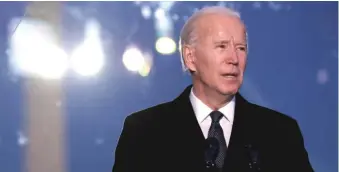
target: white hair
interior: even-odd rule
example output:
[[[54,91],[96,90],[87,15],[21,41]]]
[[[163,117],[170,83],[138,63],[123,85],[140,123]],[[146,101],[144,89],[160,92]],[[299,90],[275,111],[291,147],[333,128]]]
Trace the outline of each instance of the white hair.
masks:
[[[241,20],[240,13],[230,8],[219,6],[208,6],[210,7],[205,7],[196,12],[187,20],[182,29],[180,33],[179,48],[181,59],[181,63],[184,71],[188,70],[184,61],[183,50],[184,45],[189,45],[194,46],[196,43],[198,37],[196,33],[196,30],[195,23],[200,17],[205,15],[208,14],[220,14],[229,16],[233,16],[237,17]],[[247,37],[247,31],[246,33],[246,39]]]

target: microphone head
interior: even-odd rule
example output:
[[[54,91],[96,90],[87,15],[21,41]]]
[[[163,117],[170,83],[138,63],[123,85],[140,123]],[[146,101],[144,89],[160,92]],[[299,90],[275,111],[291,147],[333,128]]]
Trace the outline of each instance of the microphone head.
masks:
[[[247,148],[247,155],[248,153],[250,163],[249,164],[251,169],[255,169],[259,172],[261,170],[260,165],[260,161],[258,148],[257,150],[256,147],[251,144],[247,144],[248,145],[245,145],[246,150]]]

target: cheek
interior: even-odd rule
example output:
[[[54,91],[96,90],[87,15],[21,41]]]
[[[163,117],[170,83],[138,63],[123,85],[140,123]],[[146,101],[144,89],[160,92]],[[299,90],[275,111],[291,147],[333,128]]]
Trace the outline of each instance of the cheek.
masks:
[[[242,56],[244,57],[240,57],[239,60],[239,66],[242,71],[243,73],[246,67],[247,60],[246,56]]]
[[[198,67],[202,71],[203,69],[204,73],[210,73],[210,71],[212,71],[216,68],[215,64],[216,64],[215,58],[216,59],[214,54],[209,51],[204,51],[206,52],[201,52],[200,56],[197,59],[197,63],[196,63]]]

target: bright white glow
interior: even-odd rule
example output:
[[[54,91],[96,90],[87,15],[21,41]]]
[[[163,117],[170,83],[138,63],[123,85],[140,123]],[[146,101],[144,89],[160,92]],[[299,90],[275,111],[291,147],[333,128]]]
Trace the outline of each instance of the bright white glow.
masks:
[[[158,19],[155,21],[155,25],[157,32],[162,32],[160,33],[168,34],[172,33],[173,27],[173,22],[170,17],[163,17],[165,18]]]
[[[11,64],[12,66],[19,74],[28,76],[44,78],[45,79],[59,79],[64,76],[68,68],[68,59],[67,55],[61,48],[57,46],[56,36],[53,32],[50,26],[45,23],[32,20],[23,20],[17,28],[15,32],[12,36],[10,41],[11,45],[9,52]]]
[[[63,77],[68,69],[69,62],[68,55],[62,50],[56,47],[51,47],[51,48],[49,52],[50,54],[49,58],[45,58],[41,59],[41,64],[37,71],[39,72],[42,77],[48,79],[48,78],[53,79],[57,79]],[[48,51],[48,49],[45,50]]]
[[[93,76],[99,73],[103,67],[105,62],[104,57],[104,55],[101,44],[100,35],[99,25],[95,20],[91,20],[87,22],[85,33],[85,41],[80,46],[76,48],[71,57],[70,62],[71,63],[71,67],[74,71],[80,75],[85,76]]]
[[[18,135],[18,139],[17,142],[18,140],[18,145],[21,146],[23,146],[27,144],[28,140],[28,139],[23,133],[19,131],[17,134]]]
[[[88,19],[87,23],[86,21],[85,29],[85,33],[86,37],[90,38],[88,39],[93,39],[98,38],[99,35],[100,37],[100,24],[96,19],[90,18],[92,19]]]
[[[140,70],[144,65],[145,64],[145,60],[142,53],[139,49],[135,47],[130,47],[132,48],[127,48],[123,55],[123,63],[128,70],[131,71],[136,72]]]
[[[146,6],[142,6],[141,8],[141,12],[143,16],[145,19],[149,19],[151,16],[151,12],[152,14],[151,9],[150,7],[145,5]]]
[[[160,8],[157,8],[155,12],[154,13],[155,18],[158,20],[160,20],[166,17],[166,13],[164,9]]]
[[[168,36],[169,35],[173,35],[173,21],[169,15],[162,14],[162,12],[158,12],[156,19],[154,23],[155,25],[155,29],[157,33],[158,38],[159,37],[164,35]]]
[[[104,65],[104,60],[102,50],[95,46],[90,46],[96,43],[86,42],[85,43],[79,46],[73,53],[70,60],[72,69],[77,73],[80,75],[85,76],[93,76],[99,73],[103,67]]]
[[[169,11],[175,3],[175,1],[160,1],[159,4],[160,8],[165,9],[163,10]]]
[[[166,55],[174,53],[176,50],[176,44],[175,42],[172,38],[168,37],[160,37],[156,42],[155,47],[157,51],[158,52],[162,54],[165,54]]]

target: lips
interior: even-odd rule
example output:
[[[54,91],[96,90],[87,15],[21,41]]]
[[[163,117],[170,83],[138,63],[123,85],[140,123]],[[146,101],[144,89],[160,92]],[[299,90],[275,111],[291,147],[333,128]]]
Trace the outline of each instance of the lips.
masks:
[[[240,74],[236,73],[225,73],[223,74],[222,75],[222,76],[227,77],[236,77]]]

